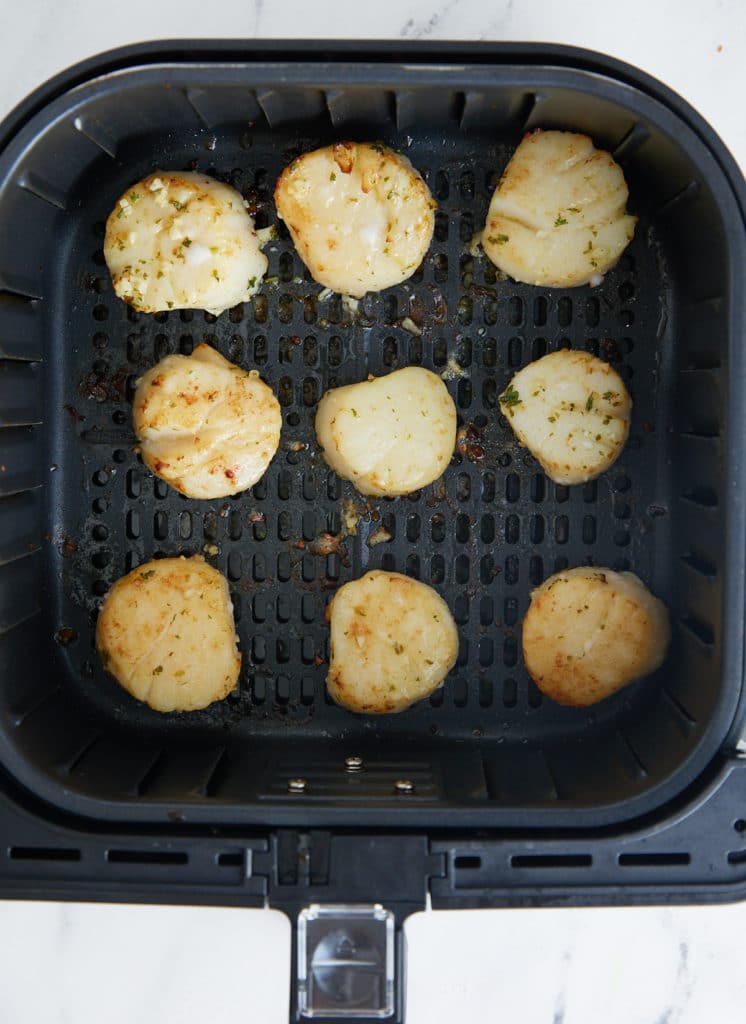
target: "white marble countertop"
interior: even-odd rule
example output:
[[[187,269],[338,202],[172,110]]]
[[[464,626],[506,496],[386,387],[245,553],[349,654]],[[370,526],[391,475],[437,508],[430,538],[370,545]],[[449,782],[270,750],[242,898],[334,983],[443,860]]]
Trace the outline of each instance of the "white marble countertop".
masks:
[[[631,0],[615,5],[584,0],[491,0],[378,0],[377,4],[307,4],[300,0],[216,0],[210,6],[190,0],[171,5],[135,0],[110,7],[87,0],[26,0],[22,5],[0,0],[0,116],[50,74],[105,49],[145,39],[198,37],[298,37],[546,40],[596,48],[636,64],[681,92],[714,125],[741,164],[746,167],[746,11],[741,0],[658,0]],[[740,929],[746,929],[745,904],[726,907],[445,912],[416,915],[406,926],[409,950],[408,1024],[497,1020],[518,1024],[594,1024],[602,1014],[605,1024],[705,1024],[739,1017],[746,1000],[746,975],[741,964]],[[260,1024],[286,1024],[290,933],[285,917],[268,911],[0,902],[0,1023],[5,1024],[179,1024],[251,1021]]]

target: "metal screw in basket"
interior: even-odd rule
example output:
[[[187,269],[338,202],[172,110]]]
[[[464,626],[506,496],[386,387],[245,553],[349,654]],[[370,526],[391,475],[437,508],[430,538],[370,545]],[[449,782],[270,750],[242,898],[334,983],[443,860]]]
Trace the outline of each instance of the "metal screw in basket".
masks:
[[[364,767],[363,758],[359,756],[349,756],[345,758],[345,768],[347,772],[353,773],[363,771]]]
[[[305,793],[307,786],[307,781],[303,778],[295,778],[288,780],[288,791],[291,793]]]
[[[411,780],[407,779],[399,779],[394,784],[394,788],[397,793],[408,794],[414,792],[415,786]]]

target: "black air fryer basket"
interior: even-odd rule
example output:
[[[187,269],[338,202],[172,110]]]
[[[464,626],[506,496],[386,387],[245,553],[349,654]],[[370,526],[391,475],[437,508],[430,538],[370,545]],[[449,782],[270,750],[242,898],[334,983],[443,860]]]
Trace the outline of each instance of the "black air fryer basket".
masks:
[[[746,761],[742,760],[746,425],[744,386],[746,207],[743,178],[721,142],[695,112],[657,81],[599,55],[550,46],[228,43],[178,42],[118,50],[72,69],[41,88],[0,126],[0,747],[0,883],[2,895],[259,905],[284,908],[298,925],[292,1012],[320,1019],[401,1019],[400,924],[422,906],[457,907],[740,898],[746,885]],[[297,153],[340,138],[379,139],[408,154],[439,203],[432,249],[412,280],[349,307],[311,281],[282,226],[269,248],[269,276],[255,301],[215,318],[198,310],[141,315],[115,298],[102,255],[104,221],[127,185],[157,168],[198,169],[230,182],[256,203],[258,227],[277,223],[271,196],[277,174]],[[598,289],[555,290],[515,284],[469,253],[498,177],[524,131],[538,127],[585,131],[622,164],[639,221],[634,242]],[[199,713],[160,715],[136,703],[103,674],[92,644],[97,610],[112,581],[152,556],[203,552],[229,579],[244,658],[240,686],[225,701]],[[129,406],[136,378],[168,352],[188,353],[203,340],[244,367],[256,367],[278,395],[283,411],[282,446],[265,477],[251,490],[225,501],[188,501],[149,473],[135,454]],[[592,563],[634,570],[670,608],[673,634],[669,657],[660,672],[591,709],[567,709],[542,698],[521,664],[520,625],[533,587],[559,568]],[[329,642],[324,609],[335,588],[371,568],[396,569],[433,585],[450,604],[462,637],[458,661],[444,688],[405,714],[378,718],[350,715],[324,694]],[[406,498],[366,502],[324,465],[312,432],[316,403],[326,389],[409,364],[441,371],[474,443],[455,455],[442,481]],[[550,482],[501,418],[496,398],[517,368],[561,346],[589,350],[614,364],[635,400],[630,441],[610,473],[570,489]],[[392,540],[368,544],[381,525]]]

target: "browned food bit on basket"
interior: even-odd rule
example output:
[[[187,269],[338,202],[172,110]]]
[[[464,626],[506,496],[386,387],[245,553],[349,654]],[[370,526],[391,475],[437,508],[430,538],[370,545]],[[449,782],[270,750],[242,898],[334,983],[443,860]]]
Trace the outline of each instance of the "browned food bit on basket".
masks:
[[[97,622],[96,646],[104,668],[134,697],[158,711],[187,711],[199,709],[225,697],[236,685],[241,663],[233,617],[233,608],[226,579],[199,556],[188,558],[166,558],[143,564],[116,582],[106,598]]]
[[[351,481],[363,495],[393,496],[411,493],[440,477],[448,466],[455,444],[457,416],[453,401],[439,376],[421,367],[407,367],[382,377],[330,390],[321,398],[314,427],[326,461],[338,475]]]
[[[217,351],[205,344],[199,344],[190,357],[179,355],[168,355],[139,380],[133,402],[134,425],[145,464],[177,490],[192,498],[216,498],[238,493],[255,484],[265,472],[279,445],[281,424],[280,406],[273,392],[259,377],[256,371],[246,371],[224,359]]]
[[[514,376],[499,398],[500,408],[517,437],[538,460],[549,477],[559,484],[577,484],[593,479],[608,469],[619,456],[628,437],[632,403],[623,381],[611,366],[589,353],[564,349],[549,354],[527,365]]]
[[[336,702],[354,712],[376,714],[401,711],[427,696],[440,686],[455,663],[458,650],[458,633],[448,606],[433,588],[413,579],[393,572],[371,571],[361,578],[347,583],[338,590],[326,612],[331,626],[330,666],[327,681],[329,692]]]
[[[479,462],[483,460],[485,456],[484,439],[483,431],[471,423],[465,423],[459,429],[457,433],[456,447],[459,452],[472,462]]]
[[[278,215],[285,221],[296,248],[315,280],[334,291],[359,298],[369,291],[379,291],[408,279],[421,264],[433,236],[435,202],[422,178],[407,159],[379,143],[340,142],[295,158],[281,174],[274,192]]]
[[[215,315],[251,298],[259,287],[268,264],[246,202],[234,188],[199,173],[159,171],[134,184],[118,200],[107,221],[104,252],[116,294],[139,311],[151,313],[183,308],[204,309]]]
[[[482,238],[484,252],[499,269],[519,281],[546,287],[572,287],[588,284],[597,285],[616,262],[633,237],[637,218],[626,213],[628,191],[623,172],[608,152],[595,149],[592,140],[585,135],[560,131],[534,131],[524,136],[498,183],[491,202]]]
[[[523,623],[523,650],[526,667],[539,688],[557,703],[575,706],[586,706],[602,700],[633,681],[654,672],[664,660],[670,637],[668,613],[663,603],[652,595],[636,575],[628,572],[618,573],[606,568],[580,567],[555,574],[533,592],[530,606]]]

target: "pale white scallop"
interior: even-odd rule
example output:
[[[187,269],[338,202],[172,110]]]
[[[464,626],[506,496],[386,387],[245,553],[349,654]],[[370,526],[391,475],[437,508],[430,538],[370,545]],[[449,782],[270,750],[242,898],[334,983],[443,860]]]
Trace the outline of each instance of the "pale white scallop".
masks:
[[[408,494],[439,478],[449,464],[456,440],[457,415],[454,403],[440,377],[428,370],[418,367],[407,367],[382,377],[326,391],[319,404],[315,422],[316,433],[326,461],[338,475],[353,482],[358,491],[365,495],[388,496]]]
[[[104,252],[116,294],[139,311],[152,313],[177,308],[204,309],[215,315],[252,297],[259,287],[268,265],[252,220],[239,193],[231,187],[200,173],[159,171],[134,184],[120,197],[107,221]]]
[[[433,235],[435,202],[422,178],[407,158],[378,143],[341,142],[303,155],[286,167],[277,182],[275,200],[279,216],[284,220],[298,252],[315,280],[336,292],[361,297],[368,291],[379,291],[403,281],[412,275],[423,260]]]
[[[559,131],[536,131],[525,135],[508,164],[492,198],[482,239],[484,251],[497,267],[515,280],[544,287],[573,287],[590,283],[597,284],[618,259],[633,237],[637,218],[626,213],[628,191],[622,170],[609,153],[595,149],[591,139],[585,135]]]
[[[516,373],[499,399],[501,409],[517,437],[539,461],[547,475],[557,483],[569,485],[583,483],[605,472],[619,456],[628,437],[632,402],[622,379],[609,364],[587,352],[560,349],[535,361]]]

